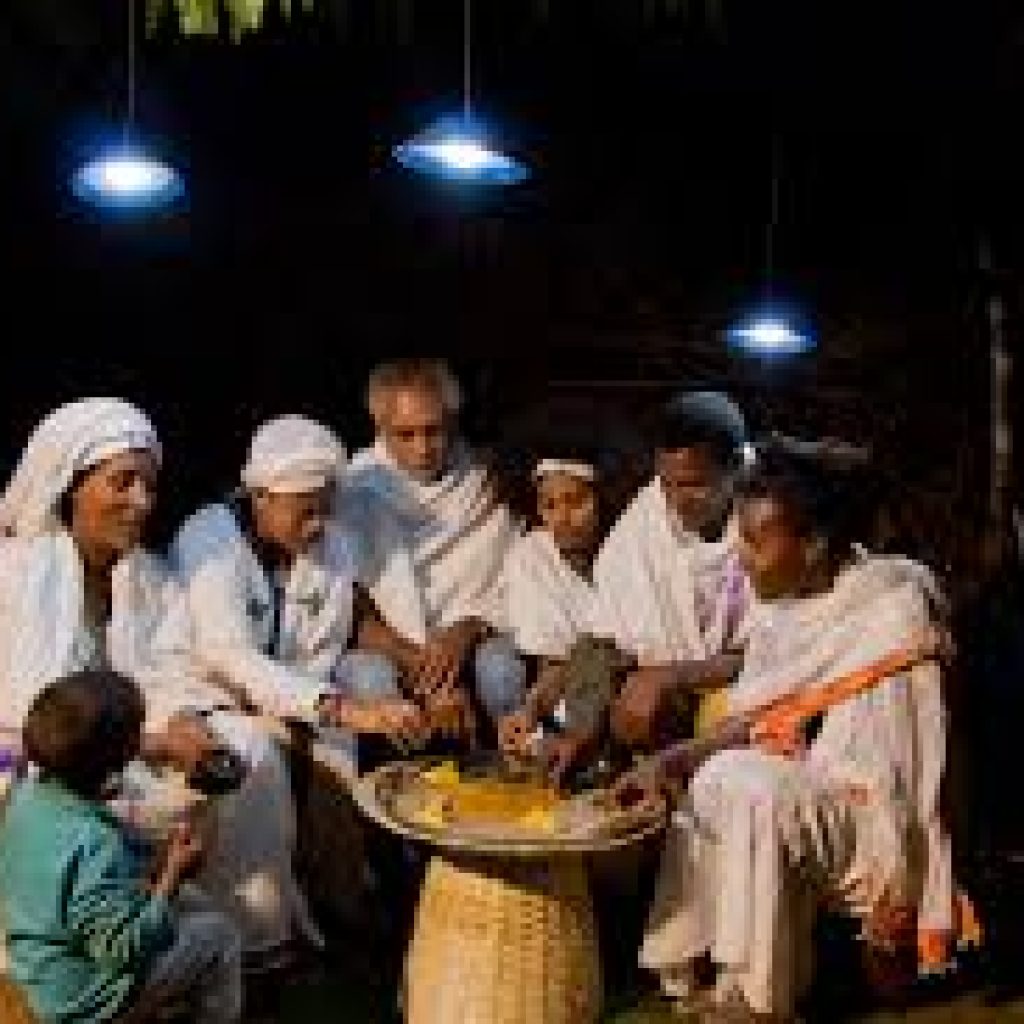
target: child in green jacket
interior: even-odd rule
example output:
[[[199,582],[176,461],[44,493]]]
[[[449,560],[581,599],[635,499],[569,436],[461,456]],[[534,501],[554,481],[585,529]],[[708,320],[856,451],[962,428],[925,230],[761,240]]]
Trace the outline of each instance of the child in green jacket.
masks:
[[[201,856],[201,845],[190,827],[181,824],[171,834],[161,855],[154,858],[111,813],[103,801],[111,781],[139,752],[145,711],[142,694],[132,681],[109,671],[82,671],[50,684],[35,700],[24,722],[23,744],[32,772],[13,788],[0,828],[0,924],[6,937],[9,970],[41,1024],[79,1024],[147,1019],[165,1006],[181,1007],[197,1024],[235,1024],[241,1013],[241,945],[231,923],[202,904],[188,910],[178,888]]]

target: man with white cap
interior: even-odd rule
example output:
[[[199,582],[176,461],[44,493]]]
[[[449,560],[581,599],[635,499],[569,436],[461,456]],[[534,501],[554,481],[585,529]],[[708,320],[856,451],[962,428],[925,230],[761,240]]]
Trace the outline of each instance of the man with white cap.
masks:
[[[396,738],[410,738],[419,729],[419,713],[413,705],[391,695],[365,703],[358,695],[370,690],[397,694],[394,671],[383,655],[348,651],[353,631],[360,558],[354,542],[334,517],[336,488],[347,457],[342,443],[327,427],[303,417],[288,415],[267,422],[255,433],[241,477],[242,486],[225,501],[200,510],[183,525],[173,546],[174,561],[186,585],[191,616],[194,654],[199,666],[247,706],[276,717],[345,727],[357,732],[383,733]]]
[[[402,672],[402,684],[432,711],[439,704],[474,698],[494,722],[517,709],[523,701],[526,671],[506,634],[502,570],[516,532],[509,512],[495,497],[487,468],[458,435],[457,422],[461,404],[460,386],[447,365],[437,360],[407,359],[383,363],[372,372],[367,389],[368,408],[377,434],[373,445],[354,456],[347,475],[348,521],[361,532],[374,559],[370,591],[390,632],[367,628],[367,642],[388,650]]]

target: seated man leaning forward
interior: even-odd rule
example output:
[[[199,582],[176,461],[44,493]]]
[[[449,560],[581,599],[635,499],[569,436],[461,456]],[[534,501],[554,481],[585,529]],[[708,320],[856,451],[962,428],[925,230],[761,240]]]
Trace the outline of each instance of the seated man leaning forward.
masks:
[[[356,544],[337,521],[335,496],[346,457],[343,445],[327,427],[299,416],[284,416],[265,423],[254,435],[241,476],[242,487],[220,503],[201,509],[182,526],[173,546],[174,562],[186,586],[197,666],[243,706],[282,719],[337,726],[359,733],[381,733],[397,739],[414,738],[419,730],[419,712],[412,704],[394,696],[366,701],[358,695],[373,690],[396,692],[394,668],[383,655],[349,649],[357,606],[372,614],[365,602],[356,600],[360,558]]]
[[[738,670],[749,587],[737,557],[730,489],[745,452],[746,426],[740,410],[722,394],[690,391],[673,397],[659,412],[653,435],[655,474],[618,520],[600,550],[593,570],[600,606],[600,635],[609,637],[637,666],[622,688],[609,718],[614,737],[628,747],[652,747],[691,725],[684,711],[693,696],[720,693]],[[701,718],[711,718],[713,698],[703,697]]]
[[[487,470],[457,434],[457,418],[461,402],[459,385],[443,362],[408,360],[382,364],[372,373],[368,387],[368,404],[377,437],[372,447],[353,456],[347,477],[346,519],[364,535],[375,569],[370,591],[388,628],[383,631],[380,623],[366,622],[359,642],[388,652],[401,669],[404,687],[431,710],[446,718],[445,708],[462,708],[467,729],[472,719],[469,709],[477,702],[494,722],[522,704],[526,670],[504,634],[502,582],[503,563],[515,534],[509,511],[496,501]]]
[[[945,761],[944,717],[937,654],[941,647],[923,571],[904,561],[865,555],[852,545],[851,495],[832,470],[780,442],[762,451],[739,499],[743,559],[757,594],[743,671],[729,693],[729,718],[720,727],[719,743],[693,741],[670,747],[619,785],[619,798],[629,803],[644,789],[681,786],[696,771],[673,819],[640,962],[659,974],[665,992],[708,1010],[727,1007],[731,1019],[790,1019],[810,979],[812,927],[816,910],[826,905],[857,917],[869,964],[880,965],[879,950],[898,950],[903,942],[929,956],[952,935],[955,914],[948,840],[940,817],[939,796]],[[698,990],[717,971],[715,989]]]

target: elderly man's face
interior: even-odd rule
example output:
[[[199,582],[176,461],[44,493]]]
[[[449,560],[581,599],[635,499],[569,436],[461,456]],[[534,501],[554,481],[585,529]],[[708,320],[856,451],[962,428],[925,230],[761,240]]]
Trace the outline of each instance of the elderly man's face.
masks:
[[[708,450],[701,445],[674,450],[659,450],[656,454],[655,466],[667,504],[687,530],[703,535],[715,532],[721,525],[726,509],[726,475]]]
[[[295,557],[316,544],[323,535],[332,513],[333,493],[331,488],[326,488],[302,493],[276,493],[260,490],[252,494],[253,529],[257,538],[264,543],[290,557]]]
[[[399,388],[392,392],[377,426],[389,453],[401,469],[420,482],[428,483],[437,479],[444,470],[450,437],[449,421],[441,396],[429,388]]]

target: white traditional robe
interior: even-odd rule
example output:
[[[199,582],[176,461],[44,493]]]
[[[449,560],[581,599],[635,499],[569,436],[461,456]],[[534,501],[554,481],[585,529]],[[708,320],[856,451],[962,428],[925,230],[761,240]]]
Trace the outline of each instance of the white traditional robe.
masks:
[[[508,627],[518,650],[528,655],[563,660],[580,637],[593,634],[598,627],[596,589],[591,580],[584,578],[564,559],[548,530],[537,529],[516,540],[508,556],[505,567],[505,591]]]
[[[945,724],[938,666],[927,662],[829,710],[805,758],[789,759],[750,749],[726,751],[709,759],[696,774],[670,832],[641,962],[661,974],[666,986],[686,981],[688,967],[706,951],[724,968],[724,981],[737,987],[754,1011],[788,1015],[810,979],[811,926],[817,905],[826,900],[864,919],[883,902],[917,908],[919,929],[950,933],[953,926],[953,893],[949,844],[940,816],[939,797],[945,762]],[[775,697],[820,685],[863,667],[915,641],[932,616],[921,573],[898,560],[869,557],[844,570],[829,593],[815,598],[759,605],[753,612],[744,668],[729,697],[732,711],[755,709]],[[851,786],[867,796],[863,803],[849,796]]]
[[[180,591],[157,559],[138,549],[118,561],[113,571],[111,618],[104,637],[97,636],[85,618],[83,567],[74,540],[62,530],[31,537],[0,539],[0,725],[16,737],[33,698],[48,684],[73,671],[105,663],[136,680],[147,702],[147,727],[157,727],[171,715],[185,709],[210,709],[232,703],[224,694],[190,670],[186,617]],[[225,711],[211,715],[209,724],[244,757],[250,770],[239,792],[219,799],[212,847],[206,854],[199,884],[239,923],[250,951],[272,947],[291,936],[293,920],[305,912],[290,869],[295,826],[288,779],[278,750],[249,719]]]
[[[173,545],[173,562],[185,585],[191,622],[193,653],[200,670],[267,714],[285,718],[312,719],[318,699],[331,688],[335,672],[348,647],[353,625],[354,588],[360,562],[353,540],[338,527],[329,529],[319,544],[297,558],[284,579],[272,580],[259,560],[233,512],[227,505],[213,505],[199,511],[183,525]],[[279,608],[275,634],[275,589]]]
[[[485,471],[462,444],[455,445],[448,468],[438,480],[427,485],[412,478],[397,466],[380,440],[352,458],[346,474],[343,514],[352,529],[361,535],[373,567],[369,571],[371,592],[383,618],[406,639],[422,645],[431,630],[448,627],[466,619],[479,618],[503,630],[502,568],[516,531],[507,509],[495,502]]]
[[[608,535],[595,562],[594,576],[599,595],[601,633],[614,639],[621,649],[634,655],[642,666],[706,659],[741,641],[750,589],[739,563],[731,533],[718,542],[708,543],[683,529],[667,505],[660,482],[657,477],[641,490]]]

